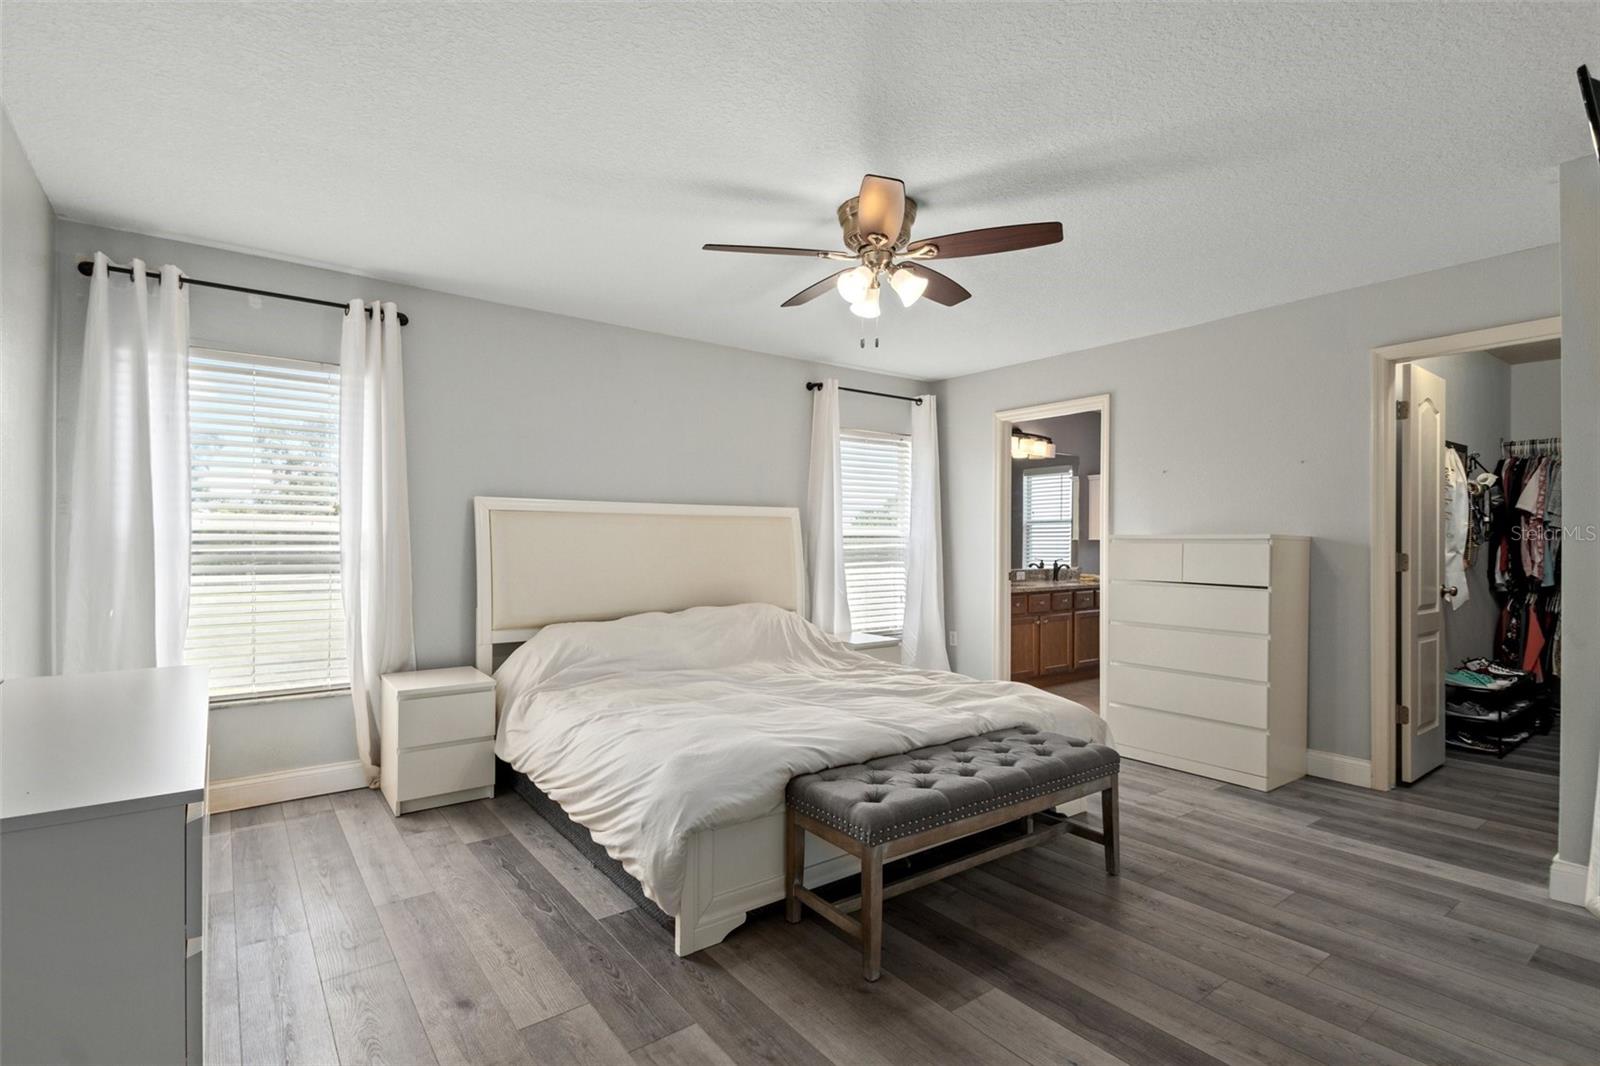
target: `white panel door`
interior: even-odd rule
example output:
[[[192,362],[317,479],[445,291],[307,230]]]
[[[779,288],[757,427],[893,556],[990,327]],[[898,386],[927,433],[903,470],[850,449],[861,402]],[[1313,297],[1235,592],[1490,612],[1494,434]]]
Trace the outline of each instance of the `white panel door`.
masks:
[[[1400,725],[1400,779],[1412,783],[1444,763],[1445,749],[1443,594],[1443,512],[1446,385],[1441,378],[1412,364],[1402,365],[1404,395],[1409,402],[1409,416],[1399,422],[1400,479],[1400,549],[1407,556],[1408,566],[1400,575],[1400,703],[1408,709],[1408,720]]]

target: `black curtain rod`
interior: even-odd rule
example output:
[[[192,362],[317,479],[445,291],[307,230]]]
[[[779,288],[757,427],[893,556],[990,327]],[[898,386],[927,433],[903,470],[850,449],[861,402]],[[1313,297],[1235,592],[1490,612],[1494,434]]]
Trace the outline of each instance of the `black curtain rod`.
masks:
[[[181,284],[191,285],[262,296],[339,309],[348,311],[348,304],[293,294],[227,284],[190,277],[182,275]],[[78,270],[81,275],[91,278],[93,274],[93,259],[79,260]],[[108,265],[108,272],[123,274],[132,278],[132,268],[113,265]],[[402,327],[408,325],[410,319],[404,312],[397,312],[397,320]],[[147,275],[159,282],[160,276],[159,270],[147,271]],[[370,318],[371,307],[365,311]]]
[[[924,401],[919,397],[905,396],[843,386],[839,386],[840,391],[882,397],[910,402],[920,406]],[[819,381],[807,382],[806,387],[808,391],[814,391],[823,388],[824,383]]]

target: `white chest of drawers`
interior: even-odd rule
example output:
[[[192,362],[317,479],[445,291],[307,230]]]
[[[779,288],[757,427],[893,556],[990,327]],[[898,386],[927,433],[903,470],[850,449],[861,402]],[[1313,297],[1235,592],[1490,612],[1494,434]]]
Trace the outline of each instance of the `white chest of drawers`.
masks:
[[[1116,745],[1128,757],[1267,791],[1305,775],[1308,635],[1309,537],[1264,534],[1231,536],[1119,536],[1112,539],[1111,576],[1104,601],[1109,618],[1105,715]]]
[[[494,779],[495,694],[493,678],[467,666],[384,675],[382,685],[381,755],[380,784],[385,798],[395,815],[493,795]]]
[[[0,688],[0,762],[4,762],[0,811],[0,997],[4,1003],[4,1025],[0,1027],[0,1060],[9,1063],[202,1063],[206,826],[205,801],[209,705],[205,669],[189,667],[8,680]]]

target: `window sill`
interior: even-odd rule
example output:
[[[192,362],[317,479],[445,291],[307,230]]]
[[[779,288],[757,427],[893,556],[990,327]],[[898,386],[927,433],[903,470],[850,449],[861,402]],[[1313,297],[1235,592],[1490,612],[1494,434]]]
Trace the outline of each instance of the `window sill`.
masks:
[[[297,691],[273,694],[253,694],[214,698],[210,700],[209,705],[212,710],[260,704],[294,702],[337,697],[350,695],[351,689],[346,687]]]
[[[869,633],[856,631],[843,638],[843,642],[853,650],[864,651],[899,646],[901,641],[899,636]]]

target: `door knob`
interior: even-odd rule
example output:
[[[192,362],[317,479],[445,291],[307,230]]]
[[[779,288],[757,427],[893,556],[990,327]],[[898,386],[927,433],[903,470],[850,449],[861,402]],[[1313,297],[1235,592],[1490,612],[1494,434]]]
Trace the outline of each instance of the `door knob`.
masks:
[[[1440,589],[1442,595],[1447,598],[1453,598],[1458,594],[1458,590],[1457,586],[1441,586]]]

